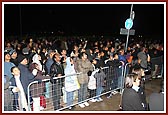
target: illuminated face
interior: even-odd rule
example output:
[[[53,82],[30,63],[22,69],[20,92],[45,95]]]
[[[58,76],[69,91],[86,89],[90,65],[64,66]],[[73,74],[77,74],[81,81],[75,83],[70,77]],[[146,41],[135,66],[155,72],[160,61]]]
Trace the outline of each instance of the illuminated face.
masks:
[[[59,62],[61,60],[61,56],[58,54],[55,55],[55,60]]]
[[[14,69],[13,67],[12,74],[15,76],[20,76],[20,71],[16,66]]]
[[[62,50],[61,54],[64,55],[68,54],[67,53],[67,51],[66,50]]]
[[[92,63],[95,64],[97,64],[97,61],[94,59]]]
[[[87,59],[87,56],[84,52],[83,57],[85,59]]]
[[[28,64],[28,60],[26,58],[22,60],[21,64],[26,65]]]
[[[9,54],[6,54],[5,56],[5,60],[10,60],[11,58]]]
[[[139,77],[138,76],[133,84],[136,86],[139,86],[140,84],[141,78]]]
[[[17,52],[13,52],[11,56],[12,59],[16,59],[17,57]]]

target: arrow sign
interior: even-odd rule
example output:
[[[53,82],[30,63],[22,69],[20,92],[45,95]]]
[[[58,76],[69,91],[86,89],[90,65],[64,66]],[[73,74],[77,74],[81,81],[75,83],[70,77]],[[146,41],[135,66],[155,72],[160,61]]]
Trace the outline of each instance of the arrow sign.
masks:
[[[125,28],[127,29],[131,29],[133,25],[133,22],[131,18],[130,18],[126,20],[125,23]]]

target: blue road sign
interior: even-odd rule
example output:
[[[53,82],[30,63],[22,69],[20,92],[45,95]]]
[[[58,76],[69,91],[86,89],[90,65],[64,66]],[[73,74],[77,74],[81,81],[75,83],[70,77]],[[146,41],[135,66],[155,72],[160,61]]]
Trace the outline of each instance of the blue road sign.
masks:
[[[131,29],[133,25],[133,22],[131,18],[130,18],[126,20],[125,23],[125,28],[127,29]]]

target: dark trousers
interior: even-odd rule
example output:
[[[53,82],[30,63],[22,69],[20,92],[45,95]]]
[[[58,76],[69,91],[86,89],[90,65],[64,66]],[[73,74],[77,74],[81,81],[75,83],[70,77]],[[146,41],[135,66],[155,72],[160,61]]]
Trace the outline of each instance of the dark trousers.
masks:
[[[113,81],[112,76],[108,76],[106,79],[106,89],[105,87],[106,91],[110,91],[112,86],[112,79]]]
[[[95,96],[96,96],[96,89],[89,89],[89,98],[91,98]]]
[[[61,108],[60,104],[61,94],[61,84],[58,84],[56,81],[53,85],[52,90],[52,94],[53,102],[54,110],[57,110]]]
[[[14,93],[13,105],[13,109],[15,112],[18,108],[19,109],[18,97],[19,97],[18,93]]]

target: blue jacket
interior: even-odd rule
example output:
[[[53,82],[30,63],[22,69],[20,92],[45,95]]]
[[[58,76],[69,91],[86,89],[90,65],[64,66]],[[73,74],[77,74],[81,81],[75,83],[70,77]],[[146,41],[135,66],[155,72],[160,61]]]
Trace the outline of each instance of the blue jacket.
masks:
[[[47,62],[46,60],[46,65],[48,73],[49,74],[50,74],[50,70],[51,66],[54,62],[52,58],[48,58]]]

